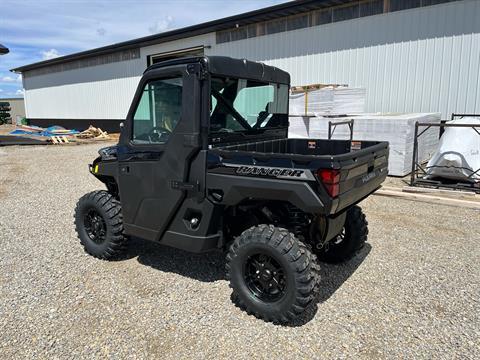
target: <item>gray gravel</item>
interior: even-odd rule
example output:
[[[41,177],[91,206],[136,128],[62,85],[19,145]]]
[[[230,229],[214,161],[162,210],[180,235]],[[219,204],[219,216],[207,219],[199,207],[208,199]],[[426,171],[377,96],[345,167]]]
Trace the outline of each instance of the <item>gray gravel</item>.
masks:
[[[351,261],[340,266],[322,265],[323,287],[318,307],[308,314],[297,327],[282,327],[260,321],[239,310],[230,301],[231,292],[223,274],[224,260],[217,254],[198,256],[140,241],[130,247],[128,260],[112,262],[100,261],[84,254],[74,232],[72,214],[77,199],[86,192],[103,187],[87,172],[87,163],[92,160],[100,144],[77,146],[15,147],[0,148],[0,352],[3,358],[71,358],[75,357],[148,358],[221,358],[234,355],[239,358],[395,358],[399,357],[446,358],[480,358],[480,268],[480,215],[478,211],[425,204],[372,196],[362,203],[370,224],[369,245]]]

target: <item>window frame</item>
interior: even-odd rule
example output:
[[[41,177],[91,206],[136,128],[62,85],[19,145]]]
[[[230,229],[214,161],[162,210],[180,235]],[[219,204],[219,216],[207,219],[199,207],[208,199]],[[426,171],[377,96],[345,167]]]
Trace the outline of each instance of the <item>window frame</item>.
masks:
[[[168,143],[176,133],[181,121],[183,121],[184,105],[184,98],[185,78],[184,73],[180,70],[176,70],[174,71],[170,71],[155,75],[144,79],[139,85],[133,101],[134,101],[134,105],[130,110],[127,116],[128,130],[126,134],[128,147],[146,150],[163,151]],[[182,100],[180,117],[175,127],[166,142],[162,143],[141,143],[135,142],[133,138],[134,134],[134,127],[135,115],[140,104],[146,86],[150,83],[171,78],[179,78],[182,82]]]
[[[211,124],[210,120],[213,113],[212,102],[211,98],[215,96],[212,94],[213,88],[211,84],[210,86],[211,88],[208,95],[209,112],[208,121],[208,133],[209,139],[213,134],[217,137],[222,137],[223,135],[230,136],[234,135],[239,136],[245,136],[245,134],[252,135],[256,135],[264,133],[266,131],[270,132],[287,128],[288,130],[289,101],[287,97],[286,111],[285,115],[287,116],[287,125],[283,126],[267,127],[269,128],[263,127],[256,129],[245,129],[245,131],[236,131],[229,133],[225,132],[211,131]],[[251,81],[255,82],[262,83],[262,81],[258,79],[246,77],[240,78],[239,77],[229,76],[230,79]],[[287,84],[272,82],[265,82],[264,85],[273,85],[286,86],[287,95],[290,90],[290,86]],[[222,78],[225,76],[217,74],[212,74],[210,84],[215,77]],[[279,91],[274,89],[274,95]],[[248,120],[244,120],[248,123]],[[212,112],[209,110],[212,109]],[[233,102],[231,105],[233,106]],[[240,114],[242,117],[244,116]]]

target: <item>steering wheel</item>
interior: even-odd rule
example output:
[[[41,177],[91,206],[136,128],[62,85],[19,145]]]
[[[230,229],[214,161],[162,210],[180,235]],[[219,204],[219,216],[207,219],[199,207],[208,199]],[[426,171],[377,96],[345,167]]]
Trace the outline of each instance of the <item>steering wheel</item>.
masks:
[[[162,142],[162,138],[165,138],[165,142],[166,141],[172,132],[164,127],[160,126],[155,126],[149,131],[148,136],[150,142]]]

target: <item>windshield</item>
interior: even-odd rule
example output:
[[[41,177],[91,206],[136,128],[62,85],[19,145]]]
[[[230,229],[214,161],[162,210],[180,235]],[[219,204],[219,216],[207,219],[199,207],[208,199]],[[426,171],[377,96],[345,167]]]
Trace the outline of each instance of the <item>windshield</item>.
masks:
[[[210,132],[214,133],[223,132],[253,132],[271,128],[288,127],[288,85],[272,83],[264,83],[256,81],[243,79],[212,77],[211,89]]]

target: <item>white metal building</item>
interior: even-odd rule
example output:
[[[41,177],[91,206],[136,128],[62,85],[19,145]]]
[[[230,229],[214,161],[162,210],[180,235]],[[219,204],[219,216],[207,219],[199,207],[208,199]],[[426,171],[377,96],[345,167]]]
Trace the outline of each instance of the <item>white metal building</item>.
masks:
[[[290,72],[293,86],[317,83],[336,83],[367,88],[367,112],[441,112],[446,119],[452,112],[480,113],[480,0],[300,0],[218,20],[21,67],[12,71],[23,73],[27,117],[39,125],[56,124],[79,128],[86,127],[90,122],[111,130],[125,117],[139,79],[147,65],[163,59],[193,54],[222,55],[264,62]]]

